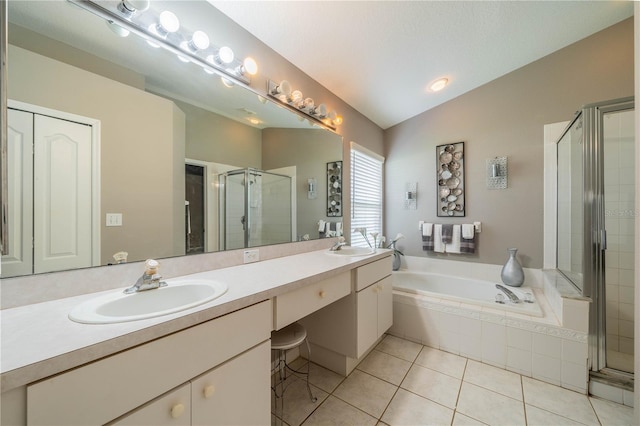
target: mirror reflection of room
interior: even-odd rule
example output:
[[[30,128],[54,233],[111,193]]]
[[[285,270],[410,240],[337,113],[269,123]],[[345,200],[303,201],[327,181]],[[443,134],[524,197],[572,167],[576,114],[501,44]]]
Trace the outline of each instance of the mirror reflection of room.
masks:
[[[9,169],[9,194],[11,239],[9,255],[3,256],[2,277],[120,263],[117,253],[126,253],[127,262],[248,247],[319,238],[318,220],[328,220],[326,209],[326,189],[319,185],[316,199],[307,198],[308,178],[324,179],[326,162],[342,158],[342,138],[334,133],[298,119],[296,115],[243,87],[228,87],[193,65],[179,62],[171,53],[149,47],[145,40],[131,36],[121,39],[99,18],[66,2],[12,2],[9,6],[9,124],[11,164],[22,164]],[[256,184],[247,212],[233,219],[225,216],[222,176],[229,172],[245,169],[287,177],[288,184],[278,197],[287,205],[286,212],[263,205],[263,200],[273,200],[274,185]],[[66,134],[64,141],[51,141],[45,130],[36,130],[33,135],[24,132],[15,116],[27,113],[35,123],[48,116],[60,124],[74,122],[86,131],[83,141]],[[44,204],[39,181],[55,181],[55,205]],[[248,234],[232,244],[225,234],[229,226],[244,228]],[[39,162],[53,165],[41,178]],[[35,151],[36,162],[27,165],[28,152]],[[32,189],[24,193],[15,189],[26,186]],[[75,162],[84,168],[68,167]],[[278,223],[286,215],[287,223]],[[26,176],[35,175],[33,183]]]

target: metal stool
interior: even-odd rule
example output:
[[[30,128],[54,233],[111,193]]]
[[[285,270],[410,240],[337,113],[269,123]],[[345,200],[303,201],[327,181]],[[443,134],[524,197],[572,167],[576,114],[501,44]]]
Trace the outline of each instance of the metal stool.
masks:
[[[283,397],[288,384],[284,383],[287,379],[287,370],[294,375],[302,375],[306,377],[306,384],[309,395],[312,402],[316,402],[317,398],[312,393],[309,382],[310,358],[310,346],[307,337],[306,329],[300,323],[294,323],[286,327],[271,333],[271,351],[277,351],[276,364],[272,376],[272,387],[276,400],[276,413],[277,411],[277,403],[279,399],[283,413],[284,408]],[[304,342],[306,342],[308,360],[307,358],[306,372],[294,369],[287,364],[286,359],[286,352],[301,345]]]

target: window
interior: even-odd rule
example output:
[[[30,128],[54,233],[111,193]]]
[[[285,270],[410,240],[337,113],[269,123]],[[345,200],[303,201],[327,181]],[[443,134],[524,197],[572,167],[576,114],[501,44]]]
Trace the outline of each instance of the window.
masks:
[[[378,242],[382,235],[383,166],[384,158],[351,141],[351,246],[369,247],[361,233],[353,231],[357,228],[366,228],[369,241],[373,245],[373,240],[369,233],[374,232],[379,232]]]

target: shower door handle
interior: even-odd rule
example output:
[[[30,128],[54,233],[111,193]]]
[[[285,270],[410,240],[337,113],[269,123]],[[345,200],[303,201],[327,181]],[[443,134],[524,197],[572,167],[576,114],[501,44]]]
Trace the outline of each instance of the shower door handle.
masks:
[[[240,221],[242,225],[243,231],[246,231],[246,220],[244,215],[242,216],[241,217]]]
[[[607,237],[606,230],[602,229],[601,231],[600,240],[601,246],[601,250],[607,250]]]

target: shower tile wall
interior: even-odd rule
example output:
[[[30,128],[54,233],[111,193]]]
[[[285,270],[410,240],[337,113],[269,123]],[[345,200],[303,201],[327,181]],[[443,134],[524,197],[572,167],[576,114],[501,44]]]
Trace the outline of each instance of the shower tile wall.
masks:
[[[240,181],[237,181],[237,177],[227,179],[226,202],[226,249],[234,249],[244,247],[244,233],[241,221],[244,214],[244,187]]]
[[[292,234],[291,221],[291,183],[290,179],[279,179],[271,181],[265,181],[263,184],[263,220],[261,237],[264,244],[274,244],[291,241]]]
[[[628,356],[634,354],[634,315],[634,237],[635,201],[634,136],[634,120],[633,111],[605,115],[604,130],[605,141],[604,170],[605,194],[605,224],[607,232],[606,271],[606,315],[608,366],[627,370],[628,368],[616,365],[625,354],[632,364],[633,358]]]

